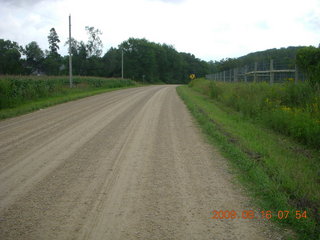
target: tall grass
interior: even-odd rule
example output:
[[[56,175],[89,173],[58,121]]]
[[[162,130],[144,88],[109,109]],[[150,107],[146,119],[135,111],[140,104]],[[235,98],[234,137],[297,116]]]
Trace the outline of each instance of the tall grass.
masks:
[[[74,89],[69,89],[69,81],[68,77],[26,76],[0,76],[0,109],[14,108],[27,102],[63,95],[67,95],[76,92],[82,92],[91,91],[97,89],[102,89],[117,88],[135,85],[135,82],[127,79],[111,79],[95,77],[73,77]]]
[[[282,134],[289,136],[302,143],[312,147],[320,148],[320,91],[311,87],[306,83],[295,84],[291,83],[279,84],[270,85],[266,83],[231,83],[215,82],[202,79],[198,79],[191,82],[189,85],[198,91],[239,112],[245,117],[261,122],[266,126]]]

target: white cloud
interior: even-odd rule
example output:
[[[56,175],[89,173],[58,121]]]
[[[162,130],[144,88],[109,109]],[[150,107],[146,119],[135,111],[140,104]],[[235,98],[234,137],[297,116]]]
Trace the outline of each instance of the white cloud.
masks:
[[[253,0],[226,0],[222,1],[212,0],[107,0],[103,1],[95,0],[86,1],[68,0],[0,0],[1,4],[0,13],[0,37],[16,41],[22,45],[26,44],[34,40],[38,42],[43,49],[48,48],[47,36],[51,27],[55,27],[62,43],[66,42],[68,35],[68,14],[72,13],[72,33],[76,39],[86,41],[85,26],[93,26],[103,31],[102,39],[106,50],[112,46],[116,46],[130,37],[145,38],[152,41],[174,45],[178,51],[190,52],[205,60],[218,60],[225,57],[237,57],[254,51],[277,47],[283,47],[295,45],[317,45],[320,38],[320,24],[319,13],[320,5],[318,0],[291,1],[287,0],[271,0],[264,2]],[[66,49],[61,46],[62,54],[66,54]]]

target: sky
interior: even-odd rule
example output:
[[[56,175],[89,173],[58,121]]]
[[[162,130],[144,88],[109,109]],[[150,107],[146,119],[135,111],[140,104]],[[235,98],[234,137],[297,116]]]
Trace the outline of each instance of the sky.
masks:
[[[145,38],[151,42],[164,43],[174,46],[177,51],[192,53],[198,58],[208,61],[239,57],[255,51],[292,46],[318,46],[320,42],[320,0],[270,0],[266,1],[252,0],[85,0],[0,0],[0,38],[17,42],[24,46],[32,41],[36,41],[43,50],[48,48],[48,41],[47,37],[51,28],[55,28],[61,41],[60,46],[60,54],[67,55],[67,48],[64,44],[68,38],[68,17],[71,13],[72,21],[72,37],[79,41],[87,41],[85,26],[92,26],[102,31],[101,39],[104,45],[103,54],[111,47],[116,47],[122,42],[131,37],[138,38]]]

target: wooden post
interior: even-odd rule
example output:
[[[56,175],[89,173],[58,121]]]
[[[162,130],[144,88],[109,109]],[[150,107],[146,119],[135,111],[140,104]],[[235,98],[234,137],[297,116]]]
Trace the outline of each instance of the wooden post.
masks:
[[[273,69],[274,71],[273,59],[270,59],[270,84],[272,85],[274,82],[274,72]]]
[[[123,47],[121,50],[122,55],[121,70],[122,75],[122,79],[124,79],[124,58]]]
[[[225,75],[225,71],[223,71],[223,79],[224,83],[226,80],[225,76],[226,77]]]
[[[229,73],[229,81],[232,82],[232,70],[230,68]]]
[[[298,69],[296,64],[295,66],[295,84],[299,83],[298,82],[298,78],[299,74]]]
[[[255,62],[254,69],[254,82],[258,81],[257,80],[257,72],[256,74],[257,70],[258,64],[259,63]]]
[[[234,74],[234,82],[237,82],[238,81],[237,70],[239,69],[236,68],[233,70]]]
[[[244,77],[244,81],[247,82],[247,76],[248,66],[245,66]]]

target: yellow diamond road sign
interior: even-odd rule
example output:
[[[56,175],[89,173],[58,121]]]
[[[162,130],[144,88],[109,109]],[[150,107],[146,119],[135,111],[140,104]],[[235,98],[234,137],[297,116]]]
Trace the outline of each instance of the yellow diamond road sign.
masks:
[[[190,79],[194,80],[192,79],[195,79],[196,76],[194,75],[196,74],[190,74],[189,78],[190,76]]]

